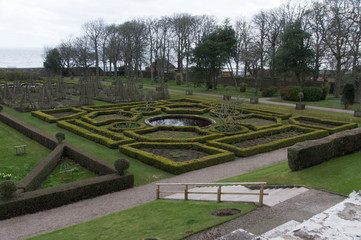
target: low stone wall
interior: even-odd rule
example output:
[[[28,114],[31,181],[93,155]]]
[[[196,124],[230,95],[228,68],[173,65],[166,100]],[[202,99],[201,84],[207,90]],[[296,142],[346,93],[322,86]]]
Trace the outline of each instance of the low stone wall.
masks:
[[[288,164],[291,170],[295,171],[310,167],[321,163],[329,160],[332,158],[341,156],[357,151],[361,149],[361,128],[356,128],[354,129],[345,131],[333,134],[327,137],[321,139],[315,140],[311,140],[299,143],[296,144],[288,149]]]

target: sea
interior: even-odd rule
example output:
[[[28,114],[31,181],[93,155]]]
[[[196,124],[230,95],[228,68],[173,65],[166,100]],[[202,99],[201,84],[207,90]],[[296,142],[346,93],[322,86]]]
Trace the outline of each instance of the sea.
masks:
[[[44,55],[44,49],[42,48],[0,48],[0,68],[41,68],[43,67]]]

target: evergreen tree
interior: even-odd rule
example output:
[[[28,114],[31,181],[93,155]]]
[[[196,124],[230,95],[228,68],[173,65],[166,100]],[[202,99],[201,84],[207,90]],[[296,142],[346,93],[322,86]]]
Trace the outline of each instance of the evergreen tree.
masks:
[[[52,48],[54,49],[49,50],[46,55],[45,60],[43,63],[44,68],[49,71],[55,74],[59,73],[59,72],[62,68],[62,59],[60,54],[57,48]]]
[[[281,45],[276,54],[274,60],[274,67],[277,71],[282,72],[286,72],[290,71],[294,73],[297,80],[300,86],[303,87],[306,73],[312,71],[312,65],[314,54],[313,50],[311,49],[310,42],[311,34],[302,29],[301,20],[298,20],[293,23],[289,24],[285,29],[281,36]]]

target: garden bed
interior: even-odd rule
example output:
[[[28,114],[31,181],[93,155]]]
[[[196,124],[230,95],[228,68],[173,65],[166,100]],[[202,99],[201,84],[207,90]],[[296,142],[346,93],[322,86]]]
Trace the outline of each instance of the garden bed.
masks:
[[[275,128],[262,130],[257,132],[243,134],[226,137],[211,141],[208,142],[209,145],[230,151],[234,152],[237,156],[244,157],[270,151],[289,146],[302,141],[316,139],[324,137],[328,135],[328,132],[324,130],[319,130],[293,125],[284,126]]]
[[[179,143],[139,142],[140,143],[127,144],[119,147],[120,152],[148,164],[173,174],[178,174],[214,165],[233,160],[234,158],[234,153],[202,144],[198,143]],[[180,158],[183,152],[183,157],[190,150],[207,154],[198,158],[182,161],[174,161],[175,157],[168,158],[163,155],[165,155],[177,152]],[[152,153],[149,151],[157,151],[158,148],[163,156]],[[193,153],[191,156],[196,157]]]
[[[344,122],[332,120],[322,119],[311,117],[304,116],[300,116],[298,117],[291,117],[289,120],[290,123],[306,127],[320,129],[327,130],[331,134],[342,131],[351,129],[357,127],[357,123]]]
[[[47,122],[52,123],[62,120],[79,118],[87,113],[85,110],[82,110],[78,108],[72,108],[68,107],[70,108],[60,108],[56,109],[44,110],[32,111],[31,114],[36,117]]]
[[[280,126],[282,126],[282,122],[281,118],[279,118],[271,116],[256,114],[249,114],[245,116],[241,116],[241,117],[236,119],[236,122],[252,130],[256,131],[268,128],[272,128]]]
[[[142,114],[140,113],[135,113],[133,112],[116,109],[117,110],[97,111],[89,113],[86,115],[82,116],[82,120],[87,122],[93,125],[98,126],[104,125],[123,120],[128,121],[135,121],[139,120],[142,116]]]

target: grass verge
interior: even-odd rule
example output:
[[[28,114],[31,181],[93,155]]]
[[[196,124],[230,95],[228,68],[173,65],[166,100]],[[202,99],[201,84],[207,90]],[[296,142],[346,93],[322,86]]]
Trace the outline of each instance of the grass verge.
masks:
[[[349,195],[353,190],[357,191],[361,189],[361,160],[360,162],[361,152],[357,152],[352,154],[332,159],[321,164],[295,172],[293,172],[289,169],[287,161],[253,171],[248,173],[222,180],[221,182],[254,182],[263,181],[270,185],[304,185],[329,191]]]
[[[32,240],[53,239],[86,239],[90,240],[113,239],[117,239],[138,240],[142,238],[146,238],[157,237],[161,239],[174,240],[181,239],[189,235],[233,219],[249,212],[257,207],[253,204],[227,203],[184,201],[157,200],[149,203],[92,220],[65,228],[33,237]],[[241,210],[240,214],[224,217],[211,216],[212,212],[225,208],[235,208]]]

